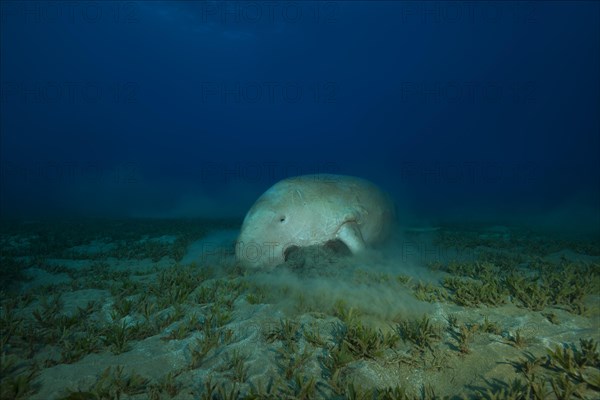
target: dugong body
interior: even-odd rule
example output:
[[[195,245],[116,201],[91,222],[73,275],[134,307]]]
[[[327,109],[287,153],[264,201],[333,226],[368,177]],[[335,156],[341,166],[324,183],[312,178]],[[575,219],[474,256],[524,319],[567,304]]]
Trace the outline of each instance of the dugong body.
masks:
[[[383,240],[388,236],[395,221],[394,206],[389,196],[372,183],[361,178],[339,175],[319,174],[287,178],[277,183],[261,195],[245,216],[236,245],[236,257],[244,265],[252,267],[273,267],[285,261],[286,252],[292,248],[325,244],[331,241],[338,240],[344,243],[352,253],[356,253],[371,245]]]

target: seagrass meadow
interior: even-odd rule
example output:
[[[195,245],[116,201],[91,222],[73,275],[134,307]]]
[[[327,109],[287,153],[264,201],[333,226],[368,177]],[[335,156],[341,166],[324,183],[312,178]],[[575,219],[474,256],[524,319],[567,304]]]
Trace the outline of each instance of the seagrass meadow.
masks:
[[[233,246],[241,220],[188,219],[75,219],[62,221],[4,220],[1,231],[0,398],[5,399],[526,399],[596,399],[600,394],[600,244],[595,237],[565,235],[515,226],[441,225],[433,229],[414,229],[396,233],[388,245],[353,257],[343,246],[308,247],[295,252],[282,264],[271,270],[245,269],[236,262]]]
[[[600,400],[600,55],[600,1],[337,1],[201,0],[125,1],[1,0],[0,5],[0,400],[204,400],[271,399],[375,400],[379,399]]]

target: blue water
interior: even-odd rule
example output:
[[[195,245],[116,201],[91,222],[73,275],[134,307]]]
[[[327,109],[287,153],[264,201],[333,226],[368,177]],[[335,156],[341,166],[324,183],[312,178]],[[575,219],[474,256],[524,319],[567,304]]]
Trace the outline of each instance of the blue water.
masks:
[[[317,172],[330,172],[367,177],[393,194],[402,209],[417,220],[520,220],[586,229],[600,225],[600,45],[599,2],[415,2],[186,2],[182,1],[82,3],[6,1],[2,3],[1,217],[46,216],[242,216],[261,192],[284,177]]]
[[[568,398],[571,390],[580,398],[599,398],[600,287],[600,2],[440,2],[172,1],[1,1],[0,9],[0,399],[262,398],[253,391],[271,390],[269,398],[441,398],[535,398]],[[262,193],[283,179],[317,172],[321,180],[296,180],[263,198],[249,218],[243,218]],[[391,195],[393,204],[362,180],[334,180],[335,173],[366,178]],[[269,249],[273,263],[265,263],[264,249]],[[399,222],[387,233],[390,218]]]

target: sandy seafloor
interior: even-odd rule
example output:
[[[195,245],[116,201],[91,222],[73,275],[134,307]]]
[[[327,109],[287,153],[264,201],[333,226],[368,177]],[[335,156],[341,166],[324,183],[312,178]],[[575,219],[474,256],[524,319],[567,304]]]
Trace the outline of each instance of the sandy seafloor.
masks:
[[[232,251],[240,221],[168,220],[83,220],[79,221],[4,221],[1,234],[1,398],[59,399],[358,398],[482,398],[497,399],[574,398],[597,399],[600,395],[599,319],[600,315],[600,244],[597,237],[552,234],[516,226],[454,225],[405,229],[397,233],[387,245],[353,257],[341,246],[315,247],[293,253],[285,264],[271,270],[248,270],[238,266]]]

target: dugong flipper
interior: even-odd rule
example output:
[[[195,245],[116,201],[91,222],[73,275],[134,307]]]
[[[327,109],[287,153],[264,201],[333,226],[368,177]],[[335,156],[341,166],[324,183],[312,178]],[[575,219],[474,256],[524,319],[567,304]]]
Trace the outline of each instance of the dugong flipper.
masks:
[[[366,246],[359,227],[356,222],[347,222],[342,225],[336,234],[336,238],[342,241],[353,252],[351,253],[356,253],[364,249]]]
[[[320,174],[302,176],[285,179],[277,183],[260,196],[245,217],[236,245],[236,257],[243,264],[256,267],[274,266],[285,261],[286,251],[293,247],[304,247],[324,244],[331,241],[338,240],[344,243],[352,253],[357,253],[369,246],[383,240],[388,236],[395,221],[394,206],[389,196],[372,183],[360,178],[340,175]]]

